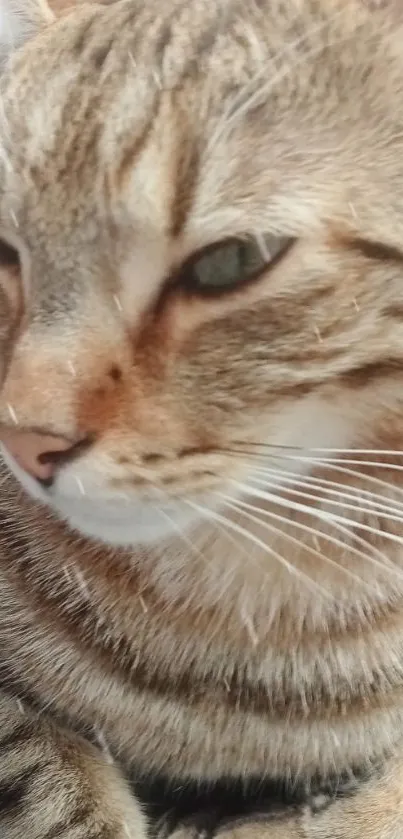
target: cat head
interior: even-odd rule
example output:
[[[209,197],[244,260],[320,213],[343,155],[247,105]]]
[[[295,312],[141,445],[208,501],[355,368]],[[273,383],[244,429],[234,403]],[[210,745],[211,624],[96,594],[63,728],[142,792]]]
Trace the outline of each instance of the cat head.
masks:
[[[227,0],[218,4],[197,0],[131,0],[79,7],[57,20],[39,0],[0,0],[1,109],[0,182],[0,287],[9,306],[14,294],[23,302],[0,406],[5,458],[27,491],[81,532],[115,544],[154,542],[196,522],[276,501],[284,513],[284,491],[312,479],[329,461],[329,451],[399,450],[403,448],[403,63],[400,21],[387,10],[368,8],[358,0],[297,0]],[[332,472],[329,479],[352,482],[351,475]]]

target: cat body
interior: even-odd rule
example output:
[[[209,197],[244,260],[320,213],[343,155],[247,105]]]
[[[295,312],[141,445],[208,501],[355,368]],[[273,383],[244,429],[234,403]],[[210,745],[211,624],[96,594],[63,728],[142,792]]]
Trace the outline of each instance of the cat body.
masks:
[[[3,449],[0,503],[0,827],[7,839],[27,834],[34,839],[143,839],[152,829],[128,782],[152,775],[180,784],[269,783],[284,785],[293,807],[221,826],[223,832],[291,839],[403,837],[403,653],[402,471],[403,253],[403,89],[402,22],[397,4],[373,10],[359,2],[254,0],[138,2],[131,0],[76,7],[57,19],[36,0],[25,5],[2,0],[1,7],[0,291],[5,300],[4,381],[0,402]]]

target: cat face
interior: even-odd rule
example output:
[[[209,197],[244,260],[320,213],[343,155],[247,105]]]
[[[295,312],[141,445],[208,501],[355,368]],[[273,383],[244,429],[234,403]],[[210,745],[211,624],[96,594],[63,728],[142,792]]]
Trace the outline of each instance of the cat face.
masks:
[[[0,3],[4,68],[2,80],[0,218],[4,254],[0,284],[8,301],[10,280],[25,302],[1,399],[0,419],[4,425],[5,458],[29,492],[83,532],[118,545],[155,541],[259,492],[269,501],[304,476],[312,477],[327,458],[321,449],[401,449],[403,445],[403,133],[403,62],[399,46],[402,33],[390,10],[369,11],[361,2],[243,0],[212,4],[203,0],[129,1],[78,8],[55,22],[36,0],[20,9],[12,0]],[[53,483],[45,486],[21,468],[12,453],[34,433],[48,436]],[[9,63],[8,33],[19,47]]]

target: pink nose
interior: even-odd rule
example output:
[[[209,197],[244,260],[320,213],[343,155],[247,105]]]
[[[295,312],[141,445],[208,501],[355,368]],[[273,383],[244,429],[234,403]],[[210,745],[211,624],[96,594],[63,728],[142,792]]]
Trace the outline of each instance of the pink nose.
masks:
[[[62,454],[72,449],[72,443],[63,438],[37,433],[6,429],[0,429],[0,440],[18,463],[28,474],[40,481],[49,481],[54,477],[58,464],[62,458]]]

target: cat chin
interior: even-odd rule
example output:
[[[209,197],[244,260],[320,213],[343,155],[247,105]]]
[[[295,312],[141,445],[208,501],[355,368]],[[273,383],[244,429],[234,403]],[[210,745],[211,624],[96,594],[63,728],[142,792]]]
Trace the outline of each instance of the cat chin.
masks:
[[[124,516],[118,511],[115,505],[101,502],[95,505],[85,503],[81,504],[81,510],[77,509],[75,505],[62,499],[57,499],[56,503],[51,504],[52,509],[68,524],[70,528],[85,536],[115,547],[138,548],[145,548],[155,546],[166,541],[191,526],[197,517],[176,506],[175,511],[168,507],[155,509],[152,503],[145,503],[133,501]]]
[[[176,533],[178,528],[182,528],[187,525],[179,520],[175,521],[175,525],[161,519],[155,511],[151,510],[146,512],[150,513],[148,522],[141,507],[133,506],[130,520],[113,519],[113,512],[105,506],[104,511],[106,515],[102,516],[102,508],[98,512],[98,517],[88,514],[84,508],[81,515],[76,512],[70,513],[59,504],[53,508],[57,513],[68,525],[71,529],[84,536],[104,543],[114,547],[135,548],[142,548],[152,547],[167,540]]]
[[[69,527],[82,535],[116,547],[152,547],[191,527],[200,517],[180,501],[154,504],[135,497],[113,500],[98,498],[94,500],[87,496],[74,497],[48,491],[22,469],[17,462],[0,443],[1,457],[9,469],[32,499],[43,504],[54,512],[57,517],[65,521]]]

